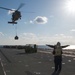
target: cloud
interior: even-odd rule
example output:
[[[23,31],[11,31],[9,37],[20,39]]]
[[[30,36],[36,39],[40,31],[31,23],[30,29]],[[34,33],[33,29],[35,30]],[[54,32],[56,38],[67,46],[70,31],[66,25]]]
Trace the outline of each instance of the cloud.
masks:
[[[1,32],[0,31],[0,36],[4,36],[5,35]]]
[[[25,21],[24,24],[31,24],[35,23],[31,20],[29,21]]]
[[[12,9],[8,11],[8,14],[10,14],[14,13],[16,9]],[[11,12],[11,10],[12,10],[12,11]]]
[[[36,37],[36,35],[32,33],[23,33],[22,36],[26,38],[27,37],[28,38],[32,38]]]
[[[37,16],[34,20],[35,23],[40,24],[46,24],[48,22],[48,18],[43,16]]]
[[[30,23],[33,24],[33,22],[34,21],[30,20]]]
[[[29,22],[23,22],[25,23],[32,24],[36,24],[34,23],[39,24],[46,24],[48,22],[48,18],[44,16],[39,16],[35,17],[32,21],[31,19]]]
[[[20,38],[18,40],[14,40],[14,36],[6,37],[6,39],[2,39],[0,40],[0,44],[4,44],[11,45],[11,44],[15,45],[15,44],[19,45],[32,44],[56,44],[58,41],[62,43],[60,44],[75,44],[75,37],[62,34],[56,34],[52,36],[48,35],[50,36],[42,35],[40,35],[32,33],[23,33],[18,36]],[[0,33],[1,35],[3,34],[1,33]],[[4,37],[5,37],[5,36],[4,35]]]
[[[54,18],[54,15],[50,15],[50,18]]]
[[[21,40],[25,40],[22,42],[29,43],[34,44],[32,43],[41,44],[54,44],[55,42],[55,45],[57,41],[58,43],[58,41],[62,43],[63,44],[75,44],[74,37],[75,39],[75,37],[71,36],[69,36],[62,34],[56,34],[52,36],[49,36],[37,35],[33,33],[25,33],[21,34],[20,38],[21,36]]]
[[[24,24],[27,24],[27,22],[24,22]]]
[[[75,29],[72,29],[71,32],[75,32]]]

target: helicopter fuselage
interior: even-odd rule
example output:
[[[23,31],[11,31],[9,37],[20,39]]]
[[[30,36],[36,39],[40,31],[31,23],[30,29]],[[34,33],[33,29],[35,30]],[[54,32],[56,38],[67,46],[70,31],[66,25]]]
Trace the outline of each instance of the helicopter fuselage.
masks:
[[[20,11],[17,11],[24,6],[24,2],[23,4],[22,2],[16,10],[8,9],[10,8],[0,7],[2,9],[13,11],[15,12],[13,14],[12,12],[12,16],[11,20],[13,21],[7,23],[16,24],[18,23],[16,21],[19,19],[21,19],[21,15]]]
[[[12,21],[13,22],[9,22],[7,23],[13,24],[17,24],[16,20],[17,21],[19,19],[21,19],[21,15],[20,11],[15,11],[12,15],[12,19],[11,17]]]
[[[12,22],[14,22],[19,19],[21,19],[21,15],[20,11],[15,11],[12,15]]]

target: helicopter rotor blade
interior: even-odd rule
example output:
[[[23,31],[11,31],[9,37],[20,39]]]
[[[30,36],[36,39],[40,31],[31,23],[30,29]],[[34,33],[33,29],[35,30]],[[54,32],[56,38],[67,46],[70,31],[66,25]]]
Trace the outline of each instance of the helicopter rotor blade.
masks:
[[[37,12],[29,11],[21,11],[19,12],[26,13],[35,13]]]
[[[26,4],[22,3],[21,3],[17,10],[18,10],[24,6]]]
[[[13,11],[13,10],[8,8],[2,7],[0,7],[2,9],[9,10]]]

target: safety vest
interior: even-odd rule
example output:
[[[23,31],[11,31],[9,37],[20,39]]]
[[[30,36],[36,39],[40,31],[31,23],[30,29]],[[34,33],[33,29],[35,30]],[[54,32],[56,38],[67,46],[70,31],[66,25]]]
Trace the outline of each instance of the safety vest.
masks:
[[[62,50],[61,46],[56,46],[55,49],[55,56],[59,56],[62,55]]]

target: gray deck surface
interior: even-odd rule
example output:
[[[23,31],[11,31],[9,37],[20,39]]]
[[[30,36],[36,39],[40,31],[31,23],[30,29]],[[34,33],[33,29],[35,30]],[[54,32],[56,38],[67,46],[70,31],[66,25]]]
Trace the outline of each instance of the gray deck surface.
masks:
[[[6,74],[7,75],[52,75],[52,73],[54,70],[53,55],[52,54],[39,52],[40,51],[39,49],[37,53],[26,54],[25,55],[24,50],[10,49],[0,49],[0,55],[1,61],[3,65],[4,70]],[[59,74],[62,75],[75,75],[75,57],[69,57],[63,56],[62,69],[61,73]],[[0,75],[3,75],[3,71],[0,63]]]

